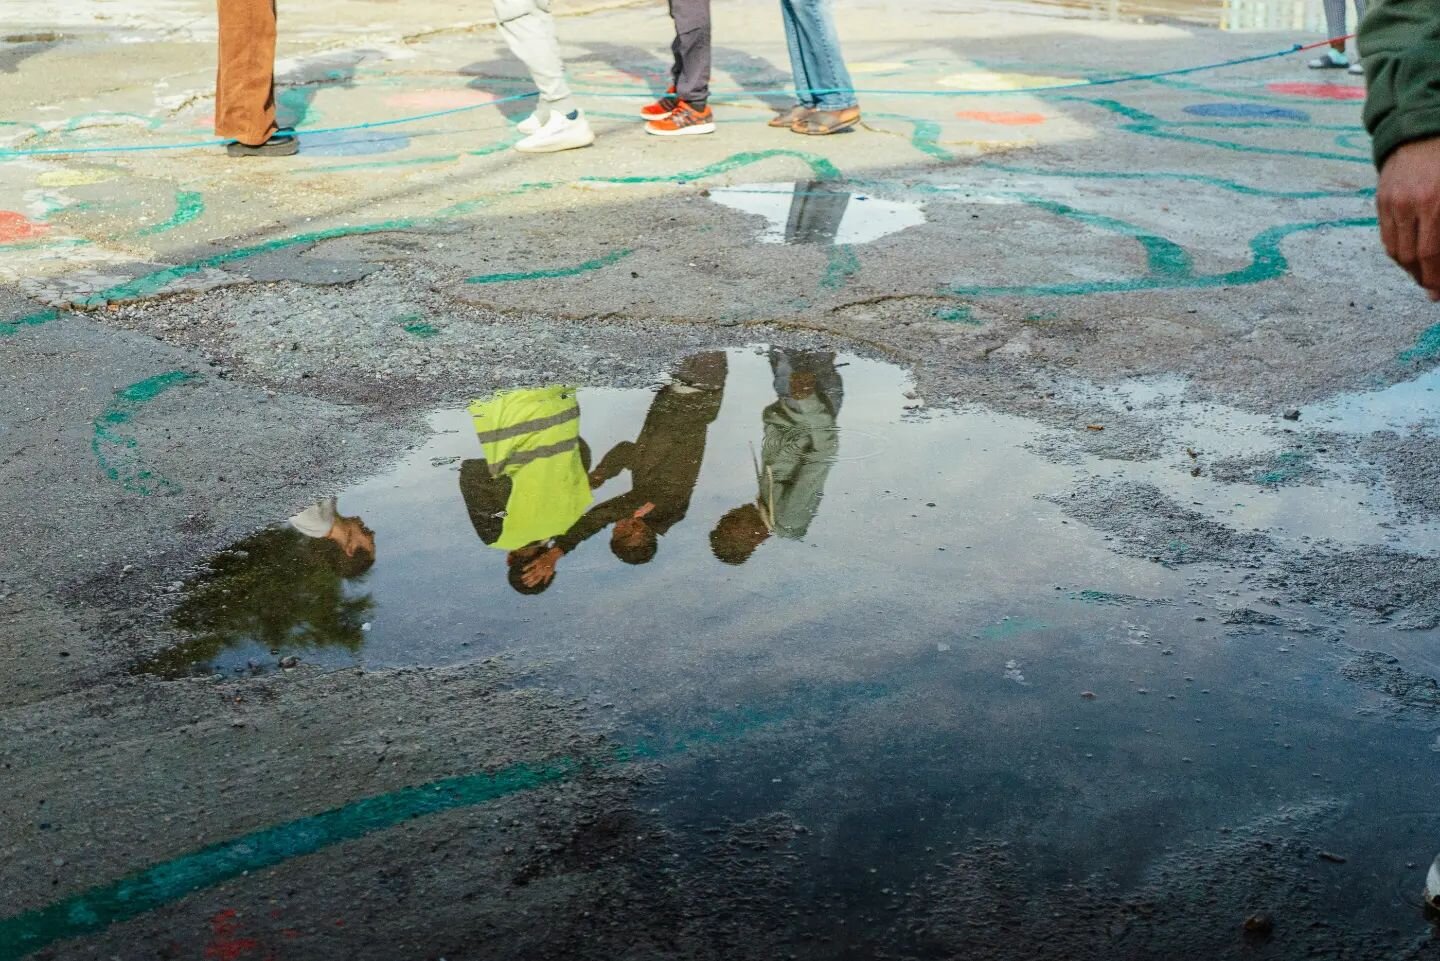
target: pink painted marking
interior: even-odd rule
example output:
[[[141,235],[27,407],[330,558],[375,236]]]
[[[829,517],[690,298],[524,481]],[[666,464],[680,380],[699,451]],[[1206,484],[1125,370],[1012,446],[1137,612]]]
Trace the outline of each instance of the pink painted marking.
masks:
[[[384,99],[388,106],[426,111],[452,109],[481,105],[494,102],[496,96],[485,91],[469,89],[440,88],[436,89],[411,91],[392,95]]]
[[[1045,123],[1049,118],[1042,114],[975,110],[962,110],[955,113],[958,118],[1000,125],[1013,126],[1036,125]]]

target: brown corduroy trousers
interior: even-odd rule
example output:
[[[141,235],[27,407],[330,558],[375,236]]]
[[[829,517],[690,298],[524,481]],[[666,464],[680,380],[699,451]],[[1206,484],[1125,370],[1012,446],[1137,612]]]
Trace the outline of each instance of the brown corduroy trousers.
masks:
[[[263,144],[278,129],[275,121],[274,68],[277,28],[275,0],[217,0],[219,20],[219,44],[215,122],[216,135],[250,145]]]

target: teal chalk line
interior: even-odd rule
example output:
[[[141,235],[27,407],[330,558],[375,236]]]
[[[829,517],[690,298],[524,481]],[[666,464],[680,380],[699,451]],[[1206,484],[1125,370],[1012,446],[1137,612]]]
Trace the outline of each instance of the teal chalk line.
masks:
[[[130,424],[140,408],[172,388],[195,378],[190,372],[175,370],[145,379],[116,392],[114,401],[94,420],[91,449],[105,476],[130,492],[148,496],[159,490],[175,486],[165,479],[134,465],[138,443],[133,436],[117,428]]]
[[[965,90],[850,88],[826,88],[716,91],[714,97],[731,96],[750,99],[768,96],[824,95],[833,93],[893,96],[949,97],[1031,95],[1056,91],[1139,82],[1149,82],[1262,61],[1290,55],[1303,48],[1299,43],[1282,50],[1181,68],[1145,73],[1127,73],[1109,77],[1081,78],[1071,82],[1010,90]],[[318,129],[299,129],[300,134],[337,133],[406,124],[488,108],[536,96],[535,91],[498,99],[490,102],[378,121]],[[228,142],[220,139],[183,143],[147,145],[121,145],[106,147],[44,148],[25,150],[0,150],[0,160],[40,155],[145,151],[187,149],[215,146]],[[594,98],[613,97],[633,98],[647,94],[649,90],[632,93],[580,90],[581,95]]]
[[[588,772],[647,758],[688,753],[694,749],[731,742],[761,728],[785,722],[795,714],[792,708],[784,706],[769,711],[750,707],[715,716],[707,725],[678,733],[659,744],[641,740],[591,760],[562,757],[539,763],[519,763],[493,771],[456,776],[367,798],[314,815],[267,827],[160,863],[46,906],[0,920],[0,961],[17,961],[60,940],[94,933],[249,872],[270,867],[425,816],[482,805],[504,797],[569,780]],[[875,683],[860,683],[820,692],[826,715],[846,700],[884,697],[888,688]]]
[[[0,961],[16,961],[59,940],[92,933],[168,904],[203,888],[396,825],[412,819],[464,807],[473,806],[569,778],[583,766],[578,761],[563,758],[541,765],[517,764],[493,773],[456,777],[363,800],[316,815],[253,832],[147,868],[111,884],[95,888],[45,907],[0,921]]]
[[[574,276],[602,269],[613,264],[634,252],[629,249],[622,249],[569,267],[535,270],[534,271],[480,275],[467,278],[466,282],[473,284],[488,284],[562,278]]]
[[[1376,218],[1355,218],[1274,226],[1260,233],[1250,241],[1252,260],[1247,266],[1232,271],[1203,275],[1193,274],[1187,264],[1156,257],[1154,250],[1150,250],[1151,275],[1138,278],[1043,285],[956,285],[946,288],[951,295],[966,297],[992,297],[1013,296],[1054,297],[1186,288],[1210,288],[1226,286],[1244,286],[1276,279],[1286,274],[1289,264],[1280,247],[1281,242],[1293,234],[1317,230],[1361,227],[1374,228],[1378,226]],[[1092,214],[1077,219],[1092,225],[1103,226]],[[1061,214],[1056,204],[1046,208]],[[1440,351],[1440,335],[1435,348]]]

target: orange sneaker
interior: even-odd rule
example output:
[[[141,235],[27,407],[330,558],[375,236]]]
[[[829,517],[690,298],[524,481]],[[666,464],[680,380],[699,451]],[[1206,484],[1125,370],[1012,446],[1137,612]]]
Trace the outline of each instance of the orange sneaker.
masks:
[[[677,102],[675,109],[666,117],[649,121],[646,125],[646,133],[658,136],[679,136],[696,135],[713,133],[716,128],[712,109],[707,106],[701,111],[682,100]]]
[[[678,98],[674,96],[677,92],[675,86],[670,86],[667,90],[666,95],[655,102],[641,108],[640,114],[647,119],[659,119],[669,116],[675,109],[679,102]]]

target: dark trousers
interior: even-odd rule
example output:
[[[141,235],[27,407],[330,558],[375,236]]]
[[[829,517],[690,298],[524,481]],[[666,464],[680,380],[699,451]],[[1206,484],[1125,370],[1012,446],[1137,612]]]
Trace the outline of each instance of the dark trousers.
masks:
[[[703,109],[708,100],[711,68],[711,31],[710,0],[669,0],[669,11],[675,26],[675,38],[672,44],[674,61],[671,72],[672,84],[676,91],[675,96],[698,109]]]

